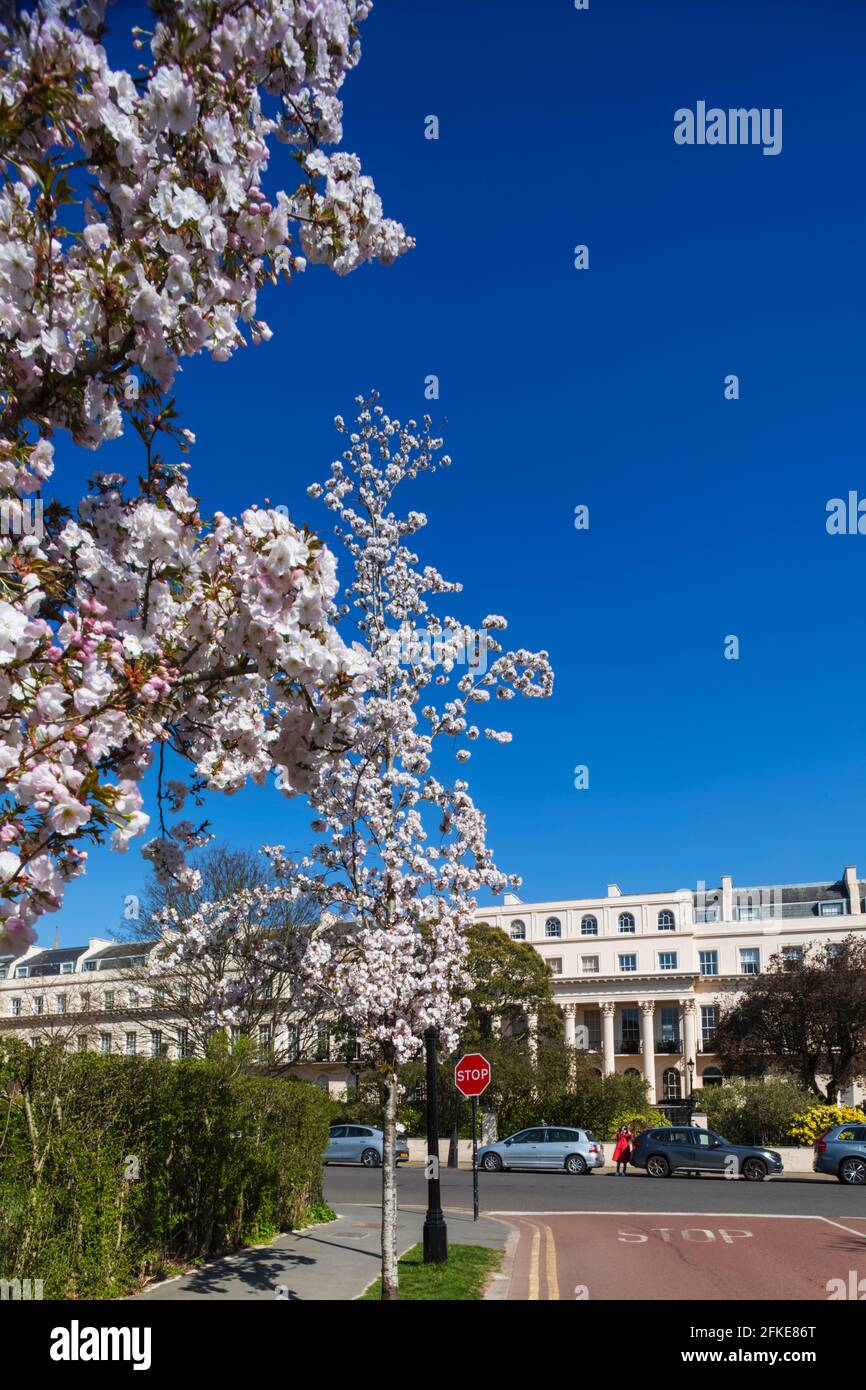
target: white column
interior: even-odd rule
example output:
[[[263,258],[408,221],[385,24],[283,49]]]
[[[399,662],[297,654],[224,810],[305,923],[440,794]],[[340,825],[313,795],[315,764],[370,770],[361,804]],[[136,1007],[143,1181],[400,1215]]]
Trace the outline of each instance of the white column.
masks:
[[[648,1103],[653,1106],[656,1102],[656,1086],[654,1032],[654,1001],[640,1001],[641,1017],[641,1032],[643,1072],[648,1088]]]
[[[529,1050],[533,1063],[537,1063],[538,1051],[538,1014],[534,1012],[527,1016],[529,1039]]]
[[[684,1022],[684,1061],[685,1075],[688,1087],[688,1076],[694,1077],[696,1061],[696,1005],[694,999],[685,999],[682,1003]],[[693,1064],[691,1072],[689,1070],[689,1061]]]
[[[615,1073],[614,1014],[615,1008],[614,1002],[604,1001],[601,1005],[603,1036],[603,1073],[607,1075]]]
[[[565,1042],[568,1047],[575,1048],[576,1042],[576,1004],[572,1003],[568,1003],[564,1005],[565,1027]]]

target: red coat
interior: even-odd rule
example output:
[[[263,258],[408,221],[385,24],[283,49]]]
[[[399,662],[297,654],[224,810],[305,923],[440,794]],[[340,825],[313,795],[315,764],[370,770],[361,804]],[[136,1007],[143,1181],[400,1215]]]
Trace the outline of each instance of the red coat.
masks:
[[[624,1155],[628,1155],[630,1148],[633,1136],[631,1132],[627,1132],[618,1134],[616,1144],[613,1153],[613,1161],[619,1161]]]

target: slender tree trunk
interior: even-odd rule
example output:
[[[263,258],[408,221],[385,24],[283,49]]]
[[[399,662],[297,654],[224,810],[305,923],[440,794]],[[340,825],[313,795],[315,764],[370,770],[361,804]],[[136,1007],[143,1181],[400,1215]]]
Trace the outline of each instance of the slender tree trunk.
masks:
[[[395,1300],[399,1299],[397,1254],[396,1131],[397,1100],[398,1088],[397,1076],[392,1062],[388,1061],[385,1079],[385,1095],[383,1129],[382,1207],[382,1265],[381,1300]]]

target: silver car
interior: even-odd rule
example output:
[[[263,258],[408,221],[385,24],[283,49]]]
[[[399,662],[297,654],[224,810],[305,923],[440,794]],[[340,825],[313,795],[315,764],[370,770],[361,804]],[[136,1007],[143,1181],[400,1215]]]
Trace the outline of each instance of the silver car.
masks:
[[[330,1127],[329,1141],[323,1156],[324,1163],[359,1163],[363,1166],[374,1167],[382,1166],[384,1133],[379,1129],[359,1124],[337,1124]],[[408,1146],[404,1136],[397,1135],[396,1156],[397,1163],[409,1161]]]
[[[575,1128],[544,1126],[523,1130],[500,1141],[483,1146],[478,1152],[477,1161],[481,1169],[492,1172],[515,1168],[562,1170],[575,1175],[587,1174],[604,1166],[605,1161],[602,1146],[589,1131]]]

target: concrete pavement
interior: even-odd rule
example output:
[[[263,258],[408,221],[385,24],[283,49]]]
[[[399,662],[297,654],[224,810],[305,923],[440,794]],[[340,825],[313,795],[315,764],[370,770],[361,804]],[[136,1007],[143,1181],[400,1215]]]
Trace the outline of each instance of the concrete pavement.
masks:
[[[363,1203],[337,1207],[338,1220],[278,1237],[271,1245],[251,1248],[211,1262],[197,1270],[154,1286],[135,1296],[134,1300],[279,1299],[310,1301],[344,1301],[356,1299],[380,1275],[380,1206]],[[447,1213],[449,1244],[477,1244],[504,1249],[511,1226],[488,1216],[473,1224],[471,1212]],[[398,1214],[398,1248],[400,1255],[422,1239],[424,1209],[401,1208]]]

